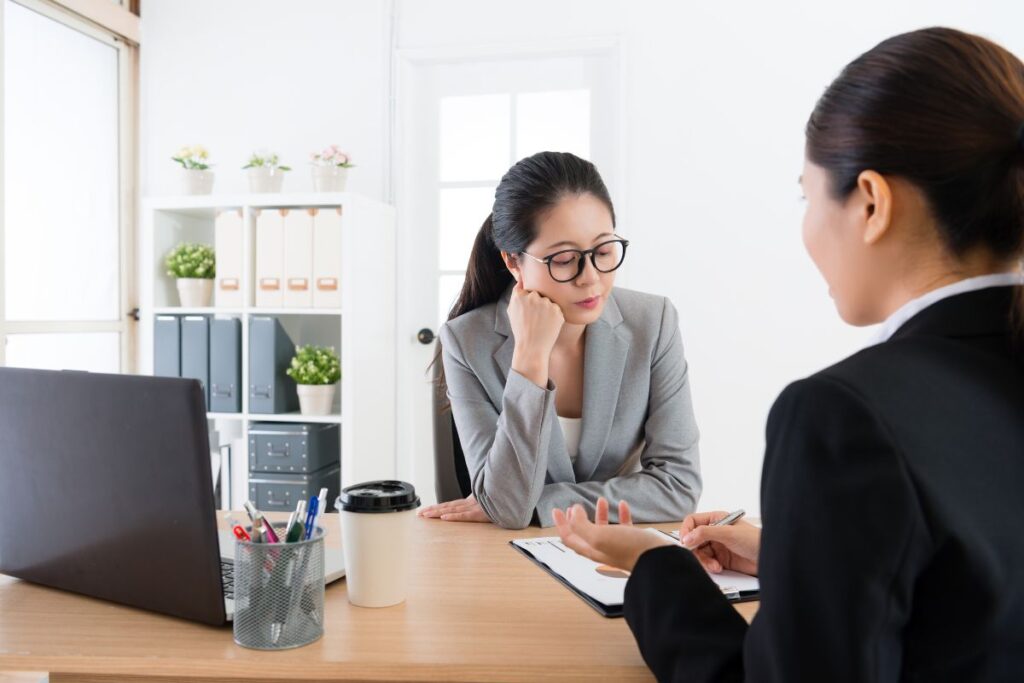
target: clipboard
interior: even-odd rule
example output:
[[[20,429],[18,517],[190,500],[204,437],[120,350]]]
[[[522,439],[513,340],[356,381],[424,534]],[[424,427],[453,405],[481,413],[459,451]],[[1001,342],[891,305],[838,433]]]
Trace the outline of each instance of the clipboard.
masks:
[[[514,541],[509,541],[509,545],[529,559],[576,595],[602,616],[608,618],[624,617],[623,604],[608,605],[599,601],[582,591],[569,581],[552,570],[549,566],[538,559],[531,553],[523,547],[516,545]]]
[[[606,618],[623,617],[623,602],[610,602],[600,600],[582,589],[572,581],[558,572],[523,546],[519,545],[516,541],[543,541],[549,539],[536,538],[532,539],[518,539],[509,541],[510,545],[537,565],[576,595],[593,609]],[[753,601],[759,599],[760,592],[759,587],[755,590],[739,590],[732,592],[727,592],[723,590],[722,595],[728,602],[735,603]],[[572,550],[566,549],[570,554]],[[743,577],[749,580],[750,577]]]

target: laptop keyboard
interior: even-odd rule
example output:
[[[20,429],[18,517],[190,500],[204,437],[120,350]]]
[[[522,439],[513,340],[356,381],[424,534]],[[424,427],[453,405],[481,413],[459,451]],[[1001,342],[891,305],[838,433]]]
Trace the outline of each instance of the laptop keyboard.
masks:
[[[234,562],[222,559],[221,562],[221,569],[224,597],[227,599],[234,599]]]

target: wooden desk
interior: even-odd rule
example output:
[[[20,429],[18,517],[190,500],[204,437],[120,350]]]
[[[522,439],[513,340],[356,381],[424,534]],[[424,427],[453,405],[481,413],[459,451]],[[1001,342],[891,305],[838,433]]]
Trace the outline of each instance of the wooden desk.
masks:
[[[177,681],[368,680],[408,680],[425,681],[652,680],[624,619],[606,619],[507,544],[511,538],[552,535],[553,529],[504,530],[490,525],[415,519],[415,570],[406,604],[378,610],[354,607],[347,602],[345,581],[327,587],[325,633],[319,642],[293,650],[273,652],[249,651],[234,644],[230,627],[214,628],[83,597],[0,576],[0,671],[49,671],[51,682]],[[325,516],[329,547],[337,544],[340,533],[336,514]],[[756,602],[737,606],[748,621],[756,610]]]

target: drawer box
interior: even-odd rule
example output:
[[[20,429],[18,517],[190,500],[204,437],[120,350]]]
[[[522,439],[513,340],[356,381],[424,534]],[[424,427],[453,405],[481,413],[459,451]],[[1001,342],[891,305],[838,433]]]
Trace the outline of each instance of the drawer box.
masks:
[[[340,460],[340,424],[255,422],[251,424],[249,431],[249,471],[255,473],[292,474],[305,474],[338,464]]]
[[[340,492],[340,464],[308,474],[284,475],[251,473],[249,483],[249,497],[260,511],[278,511],[289,512],[294,511],[299,500],[309,501],[310,497],[317,496],[321,488],[328,488],[327,502],[328,512],[331,508]]]

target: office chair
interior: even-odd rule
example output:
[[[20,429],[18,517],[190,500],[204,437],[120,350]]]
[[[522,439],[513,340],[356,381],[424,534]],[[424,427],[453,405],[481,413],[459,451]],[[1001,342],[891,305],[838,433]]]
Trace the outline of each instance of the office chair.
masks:
[[[468,497],[472,491],[466,462],[452,412],[446,397],[437,386],[443,368],[440,354],[441,348],[439,340],[437,346],[437,361],[433,367],[432,375],[434,382],[432,389],[432,403],[434,434],[435,491],[438,503]]]

